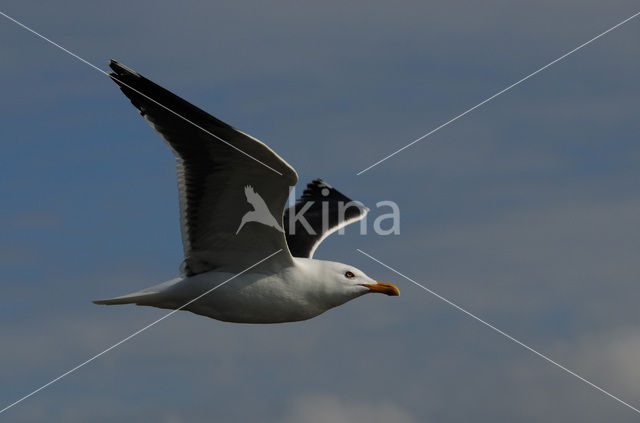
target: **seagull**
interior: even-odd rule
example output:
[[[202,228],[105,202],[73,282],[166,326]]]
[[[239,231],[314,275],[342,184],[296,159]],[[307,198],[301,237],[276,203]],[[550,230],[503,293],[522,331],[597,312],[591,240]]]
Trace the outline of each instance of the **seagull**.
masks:
[[[261,141],[223,122],[118,62],[111,60],[109,66],[113,71],[110,76],[143,117],[171,148],[176,158],[181,230],[184,258],[179,277],[127,295],[93,302],[102,305],[131,304],[187,311],[222,321],[240,323],[281,323],[307,320],[367,293],[380,293],[392,296],[400,295],[398,288],[391,284],[378,282],[353,266],[336,262],[314,259],[312,255],[325,237],[348,224],[364,218],[369,209],[345,196],[322,180],[313,180],[294,205],[286,209],[289,193],[298,181],[297,173],[288,163]]]

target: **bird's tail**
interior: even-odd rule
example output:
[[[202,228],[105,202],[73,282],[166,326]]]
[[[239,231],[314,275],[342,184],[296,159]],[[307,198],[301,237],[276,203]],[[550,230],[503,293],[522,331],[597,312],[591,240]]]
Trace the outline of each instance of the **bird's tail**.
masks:
[[[143,290],[125,295],[107,299],[94,300],[93,303],[103,305],[136,304],[141,305],[154,305],[162,300],[164,292],[166,289],[181,281],[183,278],[176,278],[148,288]]]
[[[95,300],[91,301],[96,304],[103,305],[135,304],[144,304],[148,303],[150,299],[158,294],[156,293],[133,293],[122,296],[112,298],[108,299]]]

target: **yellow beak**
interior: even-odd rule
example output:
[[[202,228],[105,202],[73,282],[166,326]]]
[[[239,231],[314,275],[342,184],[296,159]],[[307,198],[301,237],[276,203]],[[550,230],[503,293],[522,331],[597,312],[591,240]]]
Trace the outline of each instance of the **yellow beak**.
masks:
[[[391,296],[399,296],[400,292],[398,288],[391,284],[379,282],[376,282],[376,284],[362,284],[366,287],[372,291],[382,293]]]

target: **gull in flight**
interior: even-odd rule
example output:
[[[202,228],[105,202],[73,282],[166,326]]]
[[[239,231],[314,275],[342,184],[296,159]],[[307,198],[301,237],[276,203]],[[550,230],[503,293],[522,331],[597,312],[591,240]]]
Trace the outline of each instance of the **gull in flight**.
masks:
[[[297,173],[289,164],[263,143],[221,121],[123,65],[111,60],[112,78],[144,118],[170,147],[176,157],[181,229],[184,257],[180,277],[124,296],[94,301],[98,304],[135,304],[170,309],[182,309],[223,321],[243,323],[276,323],[306,320],[367,293],[381,293],[397,297],[400,293],[394,285],[378,282],[353,266],[335,262],[312,259],[318,244],[331,233],[364,217],[369,209],[354,202],[321,180],[312,181],[294,206],[285,209],[290,190],[298,181]]]

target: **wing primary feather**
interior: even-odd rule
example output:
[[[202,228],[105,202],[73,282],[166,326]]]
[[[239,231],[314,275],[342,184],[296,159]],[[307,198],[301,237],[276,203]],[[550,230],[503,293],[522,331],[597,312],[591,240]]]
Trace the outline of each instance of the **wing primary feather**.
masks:
[[[190,124],[248,157],[279,175],[283,177],[282,173],[248,153],[235,146],[231,143],[206,129],[202,126],[172,108],[167,107],[164,101],[150,97],[122,79],[126,77],[138,79],[137,83],[144,85],[148,88],[164,96],[171,97],[171,100],[185,102],[184,100],[158,85],[118,62],[112,59],[108,65],[115,71],[108,74],[111,79],[118,84],[126,96],[130,98],[133,105],[139,109],[141,115],[145,118],[146,112],[142,110],[127,91],[132,91],[161,107]],[[232,128],[231,126],[211,116],[202,110],[188,103],[186,104],[191,108],[190,113],[203,114],[208,118],[213,118],[218,125],[225,127]]]
[[[301,197],[296,201],[294,205],[285,210],[285,226],[287,243],[293,256],[311,258],[320,243],[332,233],[348,225],[364,218],[369,210],[361,204],[352,200],[321,179],[316,179],[307,185]],[[292,216],[300,216],[301,220],[291,222]],[[312,231],[307,230],[310,225]]]

